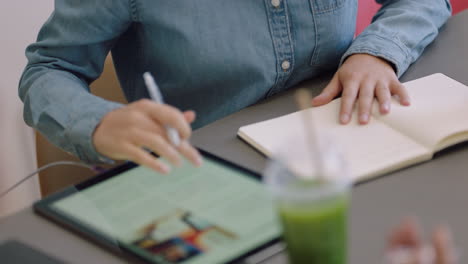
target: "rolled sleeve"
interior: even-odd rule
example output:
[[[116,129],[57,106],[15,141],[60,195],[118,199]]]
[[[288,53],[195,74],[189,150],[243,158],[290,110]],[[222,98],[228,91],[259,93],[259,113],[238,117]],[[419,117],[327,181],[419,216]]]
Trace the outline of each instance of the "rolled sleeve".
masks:
[[[94,131],[104,116],[109,112],[123,105],[108,101],[91,94],[88,86],[101,75],[105,59],[116,41],[134,21],[131,14],[131,9],[127,0],[105,0],[99,1],[85,0],[77,2],[72,0],[56,0],[55,10],[39,32],[37,42],[30,45],[26,51],[28,62],[20,81],[19,88],[19,95],[24,104],[24,118],[26,123],[36,129],[52,143],[66,151],[75,155],[83,161],[89,163],[110,163],[111,160],[99,154],[94,147],[92,139]]]
[[[439,32],[439,30],[451,15],[451,4],[446,0],[377,0],[382,6],[374,17],[371,24],[354,40],[352,44],[342,57],[340,66],[352,54],[363,53],[382,58],[393,64],[396,73],[399,77],[407,70],[410,65],[418,59],[426,47],[435,39]]]
[[[341,58],[340,65],[350,56],[356,54],[367,54],[382,58],[388,61],[393,65],[397,75],[400,76],[405,72],[411,63],[409,52],[408,48],[404,44],[399,41],[397,37],[391,38],[386,37],[373,34],[362,34],[357,37],[349,49],[345,53]]]
[[[70,127],[65,130],[66,137],[72,139],[73,149],[73,153],[81,160],[90,164],[97,164],[101,163],[114,164],[113,160],[97,152],[93,143],[93,135],[95,130],[104,116],[108,113],[118,108],[122,107],[122,105],[114,102],[103,102],[98,105],[92,111],[88,111],[78,119],[72,122]]]

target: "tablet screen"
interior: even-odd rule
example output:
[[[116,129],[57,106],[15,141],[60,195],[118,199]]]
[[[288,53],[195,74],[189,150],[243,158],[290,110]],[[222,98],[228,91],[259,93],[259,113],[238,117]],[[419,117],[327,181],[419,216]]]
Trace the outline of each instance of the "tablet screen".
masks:
[[[169,175],[162,175],[141,166],[136,167],[65,197],[51,203],[49,208],[102,236],[112,240],[148,261],[154,263],[174,263],[199,264],[228,262],[278,237],[280,233],[271,199],[265,187],[245,172],[207,158],[201,168],[195,168],[187,162],[179,168],[174,168]]]

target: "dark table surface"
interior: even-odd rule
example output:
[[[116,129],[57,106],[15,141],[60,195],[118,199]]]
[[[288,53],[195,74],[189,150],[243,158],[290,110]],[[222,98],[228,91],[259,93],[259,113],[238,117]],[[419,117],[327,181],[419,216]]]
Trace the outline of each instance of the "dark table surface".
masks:
[[[414,166],[359,184],[353,188],[349,224],[349,263],[357,264],[380,263],[388,231],[406,216],[418,216],[427,235],[430,228],[442,223],[448,224],[453,228],[458,248],[463,252],[468,252],[468,143],[463,143],[438,153],[432,161]],[[0,242],[9,239],[17,239],[70,263],[127,263],[112,254],[34,214],[30,207],[12,216],[0,220]],[[266,159],[236,137],[237,130],[241,126],[286,114],[296,110],[290,92],[287,92],[227,117],[194,132],[193,141],[198,147],[256,171],[262,171]],[[468,85],[468,12],[464,12],[452,18],[442,30],[436,41],[428,47],[421,58],[402,77],[403,82],[438,72],[444,73],[448,76]],[[317,91],[325,86],[331,76],[325,76],[319,79],[301,85]],[[287,263],[282,253],[264,262],[274,264]]]

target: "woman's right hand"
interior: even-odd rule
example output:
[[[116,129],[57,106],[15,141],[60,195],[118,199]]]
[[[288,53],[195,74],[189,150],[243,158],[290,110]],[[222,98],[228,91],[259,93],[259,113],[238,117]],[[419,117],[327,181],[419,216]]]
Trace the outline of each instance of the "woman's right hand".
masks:
[[[129,160],[157,171],[166,174],[170,171],[170,167],[159,160],[143,149],[143,147],[150,150],[169,161],[173,165],[177,166],[181,165],[181,154],[197,166],[201,166],[202,159],[199,153],[188,141],[191,134],[191,128],[189,124],[195,120],[195,113],[191,111],[182,112],[171,106],[164,104],[159,104],[147,99],[142,99],[110,112],[105,115],[96,129],[93,135],[93,143],[97,151],[101,154],[112,159],[119,160]],[[166,132],[165,126],[169,126],[177,130],[182,141],[179,146],[172,145]]]

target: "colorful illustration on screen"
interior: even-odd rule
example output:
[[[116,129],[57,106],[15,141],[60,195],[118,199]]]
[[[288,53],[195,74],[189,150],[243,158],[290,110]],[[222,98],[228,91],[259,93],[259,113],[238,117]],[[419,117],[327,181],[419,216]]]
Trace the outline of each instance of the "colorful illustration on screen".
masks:
[[[167,263],[181,263],[193,258],[213,249],[224,245],[237,239],[235,234],[225,229],[210,223],[205,220],[193,215],[192,213],[184,210],[177,210],[172,213],[153,221],[137,231],[137,239],[131,243],[149,253],[155,258],[163,261]]]

